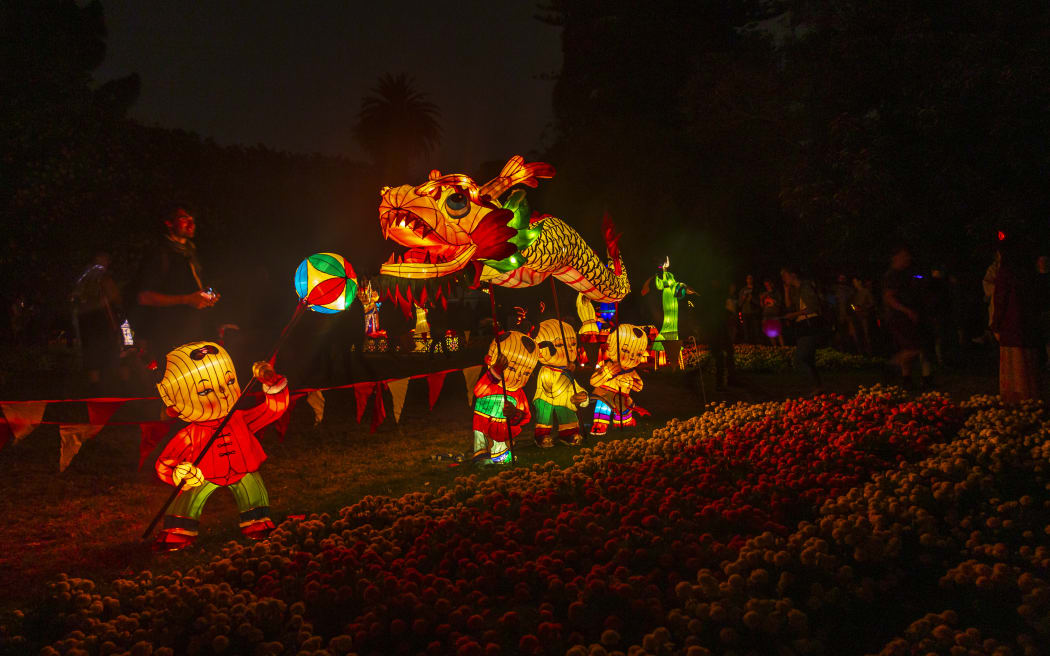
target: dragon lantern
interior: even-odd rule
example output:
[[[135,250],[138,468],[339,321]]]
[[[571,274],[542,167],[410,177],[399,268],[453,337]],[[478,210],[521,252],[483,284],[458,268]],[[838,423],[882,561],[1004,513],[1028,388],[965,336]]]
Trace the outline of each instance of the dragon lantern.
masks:
[[[452,285],[465,282],[475,287],[482,283],[511,288],[534,286],[552,275],[594,302],[619,302],[630,289],[611,222],[606,217],[604,231],[610,263],[603,261],[573,228],[557,217],[531,212],[522,189],[510,191],[516,184],[536,188],[539,179],[553,178],[554,168],[544,163],[527,163],[518,155],[509,160],[498,177],[480,186],[464,174],[443,175],[434,169],[424,184],[382,188],[379,215],[383,235],[403,248],[382,265],[377,283],[385,297],[395,301],[404,311],[416,304],[425,307],[435,304],[443,305]]]

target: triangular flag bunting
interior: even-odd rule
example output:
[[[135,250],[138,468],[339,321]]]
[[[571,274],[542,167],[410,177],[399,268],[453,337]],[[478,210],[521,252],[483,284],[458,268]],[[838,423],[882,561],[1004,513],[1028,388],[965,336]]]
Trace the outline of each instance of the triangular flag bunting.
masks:
[[[314,412],[315,420],[314,424],[316,425],[320,424],[324,417],[325,399],[321,391],[322,390],[315,390],[308,393],[306,397],[307,402]]]
[[[369,432],[375,432],[380,424],[385,420],[386,414],[386,410],[383,395],[383,391],[386,386],[386,382],[379,382],[374,384],[376,392],[373,418]]]
[[[429,408],[432,410],[439,396],[442,389],[446,374],[446,372],[435,372],[427,375]]]
[[[353,384],[356,406],[356,418],[359,424],[363,417],[364,412],[367,406],[368,399],[372,396],[376,384],[371,382]]]
[[[5,419],[0,419],[0,450],[1,450],[13,439],[13,434]]]
[[[299,400],[307,395],[306,393],[295,393],[290,395],[289,404],[285,411],[276,421],[273,425],[279,437],[281,442],[283,442],[290,422],[291,413]]]
[[[91,401],[87,402],[88,420],[90,424],[95,425],[102,426],[106,424],[123,404],[124,400],[115,400],[111,401]]]
[[[41,402],[0,404],[0,409],[6,419],[14,438],[16,444],[33,431],[40,422],[48,403],[42,400]]]
[[[141,469],[146,459],[153,450],[167,434],[172,422],[169,421],[155,421],[151,422],[144,422],[140,424],[141,437],[139,450],[140,456],[137,468]]]
[[[391,380],[386,384],[391,393],[393,406],[393,411],[395,423],[399,422],[407,392],[409,378],[401,378],[403,379]]]
[[[463,369],[467,393],[468,406],[472,406],[474,399],[474,387],[480,375],[483,365],[476,365]]]
[[[59,428],[61,440],[60,460],[59,465],[60,472],[64,472],[80,449],[83,443],[95,436],[101,429],[102,425],[84,424],[62,424]]]

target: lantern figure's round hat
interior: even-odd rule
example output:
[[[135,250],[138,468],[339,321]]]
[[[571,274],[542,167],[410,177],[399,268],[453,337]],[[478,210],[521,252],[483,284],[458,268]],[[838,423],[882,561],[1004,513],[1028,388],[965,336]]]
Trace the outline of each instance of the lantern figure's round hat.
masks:
[[[300,298],[314,311],[329,314],[338,313],[348,308],[355,298],[358,286],[355,272],[350,264],[340,255],[333,253],[318,253],[308,257],[300,263],[295,275],[295,289]]]

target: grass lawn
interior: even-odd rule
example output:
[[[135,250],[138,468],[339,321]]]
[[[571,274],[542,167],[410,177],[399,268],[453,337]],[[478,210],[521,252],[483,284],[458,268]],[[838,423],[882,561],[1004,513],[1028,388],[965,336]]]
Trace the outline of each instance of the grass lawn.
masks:
[[[62,571],[74,576],[105,577],[127,570],[150,568],[156,573],[185,568],[214,555],[227,540],[240,540],[233,496],[220,491],[207,503],[197,544],[183,553],[155,556],[140,535],[171,490],[156,478],[149,463],[137,471],[139,433],[135,426],[109,426],[87,443],[64,474],[58,472],[59,438],[55,426],[42,426],[18,445],[0,451],[0,517],[0,614],[31,605],[42,593],[47,582]],[[411,382],[400,424],[394,424],[388,398],[388,419],[375,433],[369,433],[370,408],[361,426],[355,421],[353,392],[328,392],[325,421],[314,428],[312,410],[304,403],[297,404],[284,442],[269,428],[260,437],[269,457],[261,470],[268,489],[275,521],[291,515],[332,513],[366,495],[395,495],[443,486],[462,474],[491,475],[491,470],[430,459],[432,455],[471,450],[470,417],[462,375],[450,373],[433,412],[428,410],[425,380]],[[653,414],[635,429],[612,433],[606,439],[624,439],[649,433],[672,417],[687,418],[703,411],[702,398],[679,373],[663,371],[645,376],[645,388],[636,399]],[[810,385],[800,376],[788,374],[740,374],[740,385],[716,395],[710,375],[706,377],[707,402],[761,401],[811,394]],[[480,353],[470,351],[449,360],[403,359],[395,362],[378,355],[372,362],[376,378],[389,378],[480,363]],[[940,376],[941,388],[959,398],[976,393],[997,393],[995,370],[987,358],[964,371]],[[534,446],[528,426],[516,450],[519,467],[552,461],[561,466],[571,462],[575,449],[563,445],[545,451]],[[826,374],[826,391],[851,392],[859,386],[879,382],[880,372],[871,370]],[[136,402],[122,408],[115,419],[146,420],[156,417],[160,403]]]

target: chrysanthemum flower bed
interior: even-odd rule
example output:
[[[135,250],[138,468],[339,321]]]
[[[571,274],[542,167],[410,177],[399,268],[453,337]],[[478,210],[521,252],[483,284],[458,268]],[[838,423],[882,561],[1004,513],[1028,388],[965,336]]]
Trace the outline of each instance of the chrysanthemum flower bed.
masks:
[[[734,366],[739,371],[751,373],[780,373],[792,371],[794,347],[740,344],[734,346]],[[822,348],[817,351],[816,361],[818,368],[827,371],[845,371],[867,369],[881,366],[883,361],[879,359],[840,351],[830,348]],[[698,350],[687,349],[684,353],[686,365],[692,367],[698,366],[705,371],[714,371],[714,365],[710,352],[701,344]]]
[[[52,584],[49,604],[37,611],[61,637],[44,653],[124,653],[533,654],[720,652],[790,653],[816,649],[826,631],[813,616],[809,597],[781,584],[801,586],[828,608],[851,593],[823,598],[832,587],[810,588],[804,568],[785,584],[786,567],[820,567],[828,548],[802,541],[818,537],[824,523],[797,525],[843,503],[860,503],[858,489],[874,475],[923,456],[958,430],[961,410],[937,395],[910,400],[878,392],[753,405],[720,406],[700,417],[672,422],[649,437],[608,442],[582,451],[571,467],[540,466],[511,470],[484,481],[472,475],[434,494],[411,494],[399,498],[367,497],[334,517],[324,515],[282,524],[269,541],[255,545],[230,544],[219,557],[187,572],[153,578],[150,573],[102,584],[69,578]],[[865,583],[863,567],[854,567],[859,587],[871,591]],[[830,626],[837,620],[831,611],[818,618]]]

